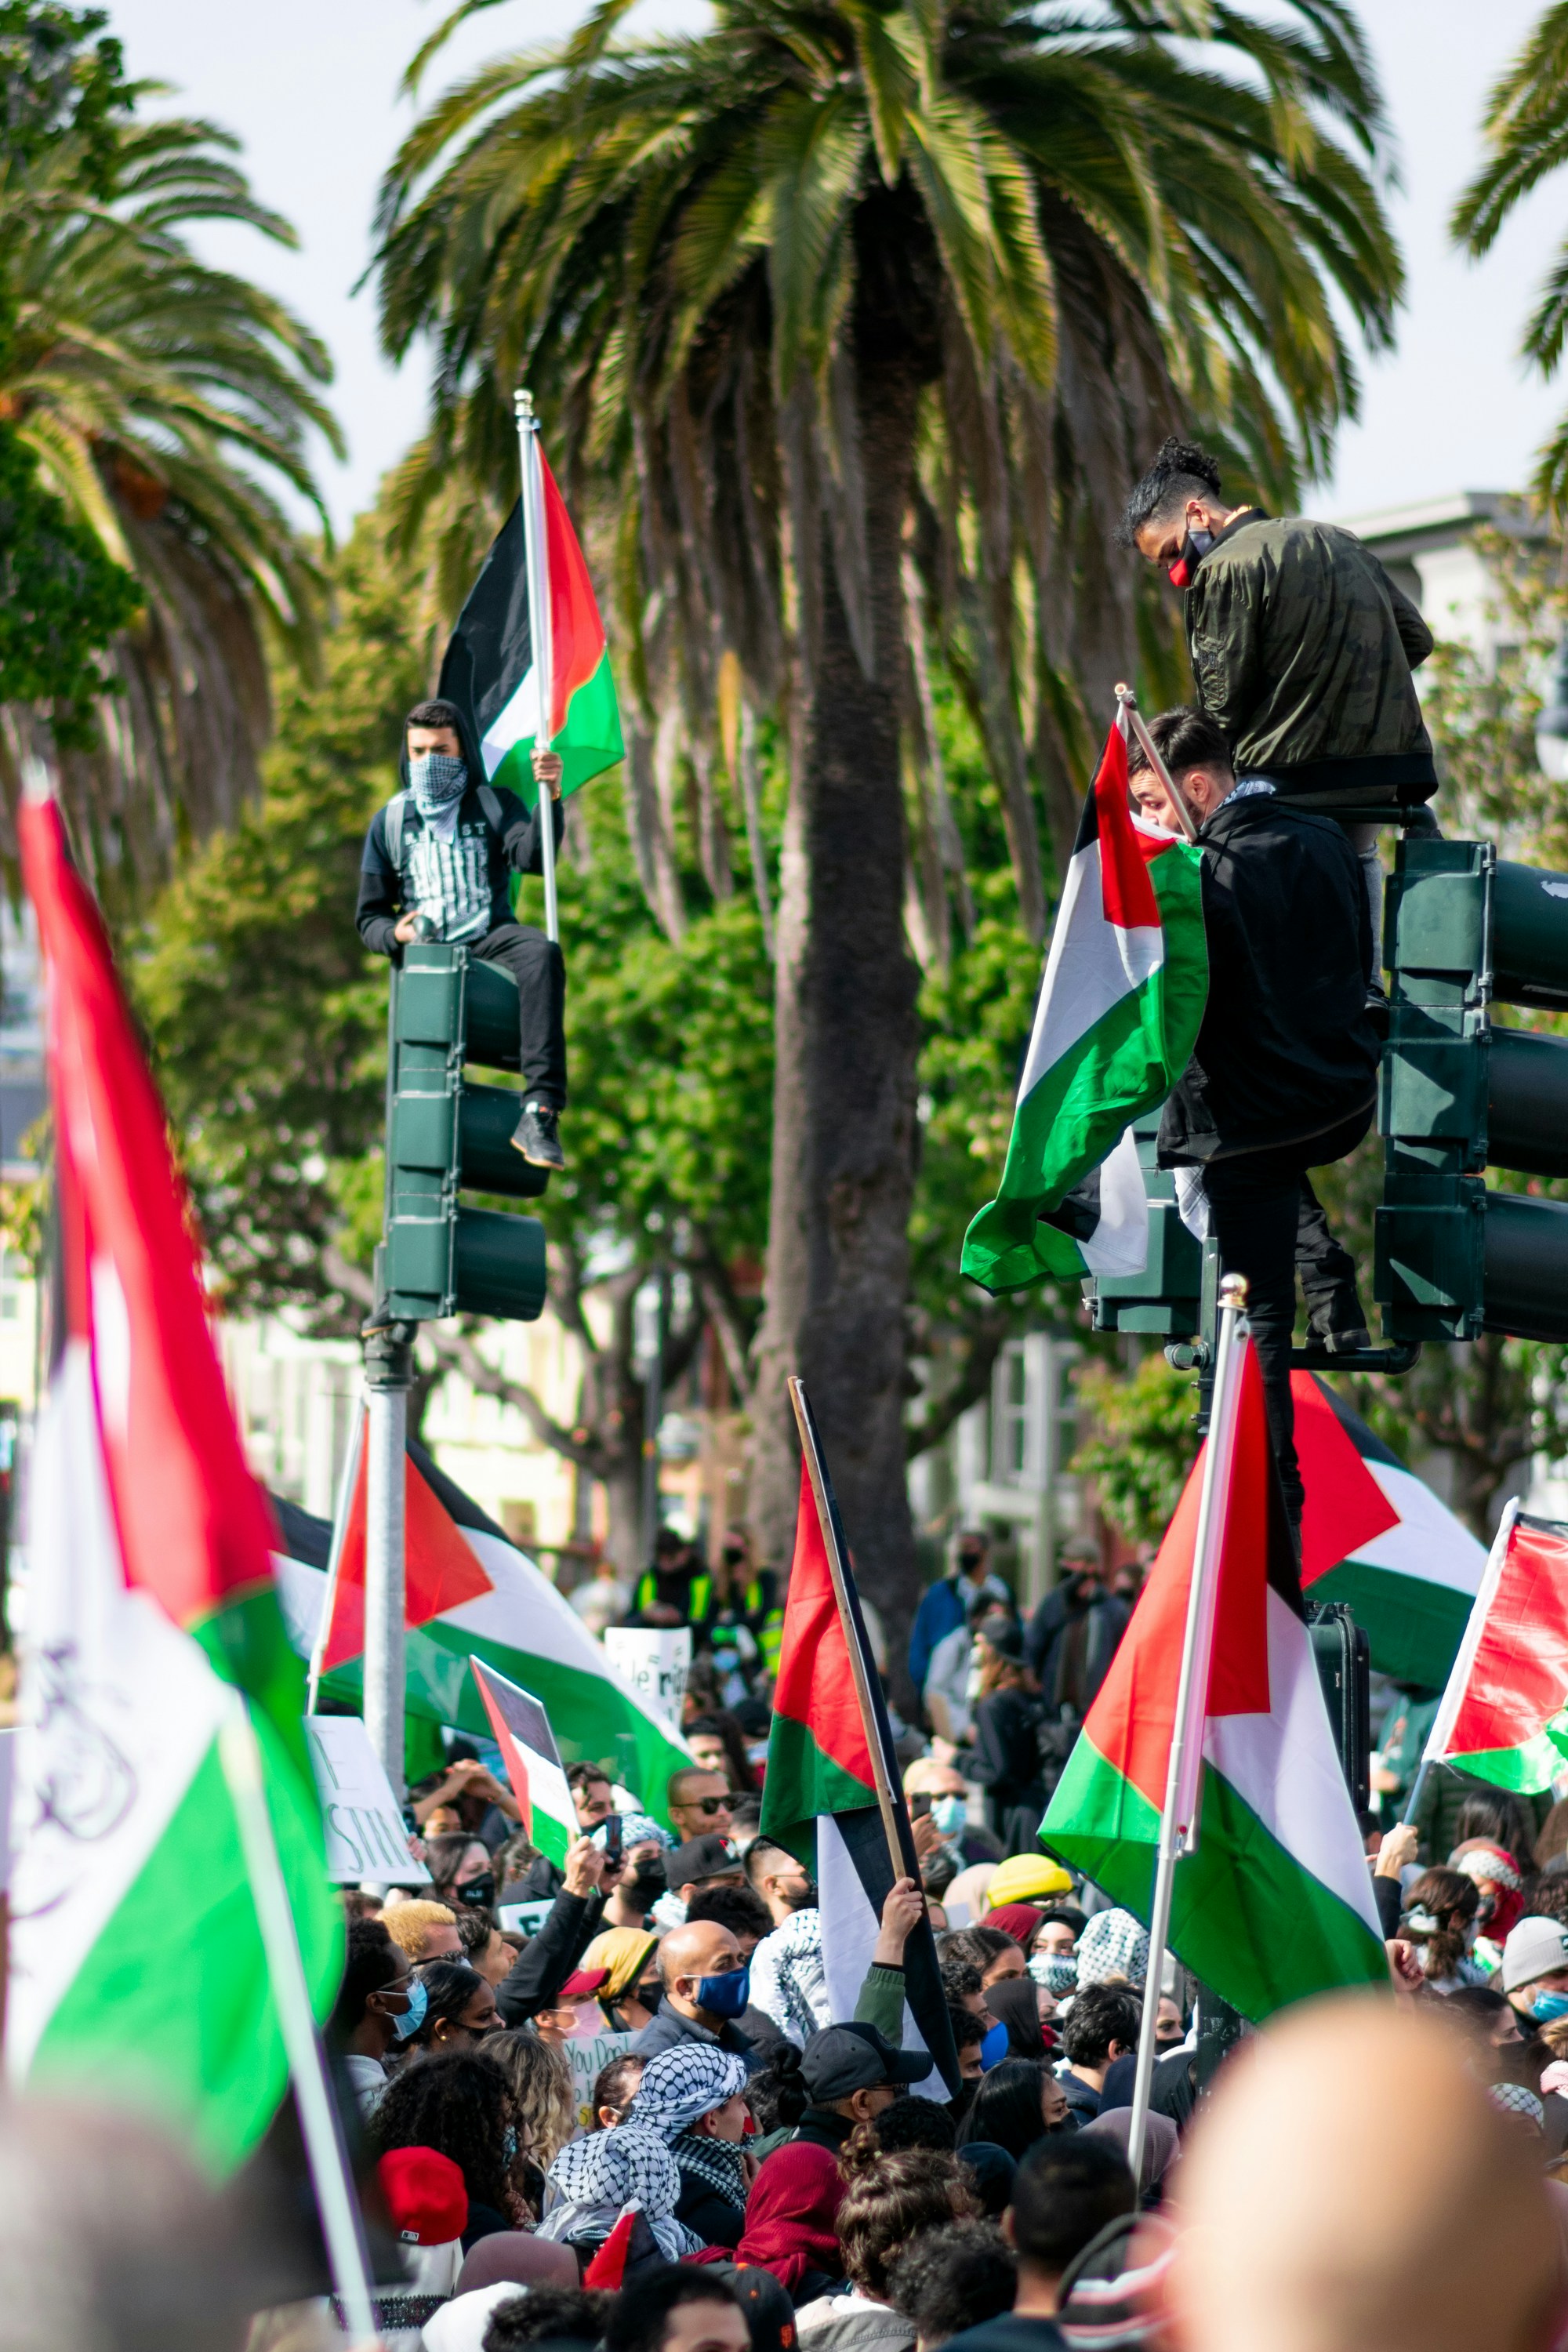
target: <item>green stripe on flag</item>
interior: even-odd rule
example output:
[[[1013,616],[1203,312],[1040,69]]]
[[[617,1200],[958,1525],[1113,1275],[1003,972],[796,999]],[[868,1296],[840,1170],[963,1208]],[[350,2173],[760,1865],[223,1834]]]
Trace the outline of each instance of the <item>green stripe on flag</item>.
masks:
[[[565,798],[624,758],[624,740],[609,656],[606,649],[591,677],[573,694],[567,707],[564,725],[551,745],[563,760],[562,798]],[[530,809],[535,804],[536,790],[531,766],[532,735],[511,743],[489,781],[515,792]]]
[[[1357,1624],[1367,1632],[1373,1670],[1440,1690],[1446,1683],[1470,1613],[1471,1596],[1445,1585],[1425,1581],[1415,1575],[1369,1565],[1352,1559],[1313,1580],[1307,1595],[1312,1602],[1345,1601],[1352,1607]]]
[[[48,2021],[28,2073],[29,2090],[58,2084],[79,2095],[87,2082],[103,2097],[152,2108],[194,2137],[203,2153],[219,2170],[229,2171],[249,2153],[270,2125],[286,2086],[287,2064],[237,1825],[215,1742],[203,1759],[149,1857],[81,1965]],[[342,1922],[329,1943],[305,1951],[307,1976],[318,2016],[330,2006],[342,1970]],[[302,1846],[298,1825],[273,1802],[273,1817],[286,1876],[296,1888],[308,1866],[323,1884],[318,1822],[313,1856]],[[200,1906],[199,1933],[187,1932],[194,1901]]]
[[[814,1876],[816,1866],[816,1822],[817,1815],[859,1811],[877,1802],[876,1790],[846,1770],[823,1750],[806,1726],[777,1713],[772,1721],[761,1825],[762,1833],[785,1845]]]
[[[1442,1760],[1447,1766],[1520,1794],[1540,1794],[1549,1790],[1568,1762],[1568,1714],[1561,1714],[1530,1738],[1511,1749],[1447,1754]]]
[[[1295,2000],[1337,1987],[1388,1984],[1387,1960],[1382,1944],[1344,1901],[1299,1864],[1226,1780],[1205,1762],[1199,1851],[1176,1865],[1170,1946],[1185,1966],[1254,2022]],[[1050,1815],[1074,1827],[1041,1826],[1041,1843],[1146,1922],[1151,1914],[1159,1811],[1080,1735],[1051,1803]]]

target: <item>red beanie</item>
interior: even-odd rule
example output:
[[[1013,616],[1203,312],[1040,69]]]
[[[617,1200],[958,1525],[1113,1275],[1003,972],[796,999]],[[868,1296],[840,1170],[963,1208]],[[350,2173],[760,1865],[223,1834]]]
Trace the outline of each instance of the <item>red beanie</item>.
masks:
[[[468,2222],[468,2199],[462,2173],[454,2160],[427,2147],[405,2147],[389,2151],[378,2160],[377,2172],[396,2233],[402,2240],[426,2246],[445,2244],[460,2238]]]

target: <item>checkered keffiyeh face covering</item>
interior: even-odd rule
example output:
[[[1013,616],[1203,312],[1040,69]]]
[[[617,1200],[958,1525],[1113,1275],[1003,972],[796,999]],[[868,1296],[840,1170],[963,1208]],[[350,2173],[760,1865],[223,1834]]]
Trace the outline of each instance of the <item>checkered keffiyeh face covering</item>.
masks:
[[[748,2074],[742,2060],[712,2045],[688,2043],[661,2052],[647,2063],[637,2095],[627,2114],[627,2126],[644,2128],[667,2143],[688,2130],[697,2120],[744,2090]]]
[[[1058,2000],[1073,1993],[1079,1985],[1077,1955],[1035,1954],[1027,1962],[1028,1972],[1032,1979]]]
[[[1125,1978],[1135,1990],[1141,1990],[1147,1973],[1150,1937],[1132,1914],[1121,1909],[1113,1909],[1092,1916],[1079,1939],[1077,1958],[1077,1986],[1079,1990],[1117,1978]]]
[[[409,783],[419,815],[428,820],[462,797],[468,773],[465,759],[434,752],[408,759]]]

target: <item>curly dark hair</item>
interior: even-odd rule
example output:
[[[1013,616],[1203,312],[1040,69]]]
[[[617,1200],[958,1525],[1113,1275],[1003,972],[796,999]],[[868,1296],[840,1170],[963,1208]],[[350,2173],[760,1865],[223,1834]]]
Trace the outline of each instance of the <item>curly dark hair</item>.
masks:
[[[1220,497],[1222,478],[1218,461],[1202,448],[1172,435],[1162,445],[1152,466],[1140,478],[1130,492],[1116,538],[1121,546],[1134,545],[1138,532],[1150,523],[1162,520],[1174,509],[1184,505],[1190,498]]]
[[[483,2352],[523,2352],[523,2347],[540,2341],[565,2339],[597,2344],[616,2298],[608,2293],[541,2284],[497,2305],[489,2320],[483,2338]]]
[[[426,2013],[414,2039],[416,2048],[427,2049],[433,2046],[435,2029],[438,2022],[457,2023],[476,1995],[482,1990],[484,1980],[466,1960],[442,1959],[426,1963],[419,1971],[426,1994]]]
[[[505,2148],[507,2132],[519,2132],[520,2118],[506,2075],[496,2062],[480,2053],[454,2052],[416,2055],[390,2084],[365,2126],[371,2153],[375,2159],[395,2148],[426,2146],[449,2158],[461,2169],[469,2199],[510,2217],[513,2200]]]
[[[900,2250],[888,2265],[889,2295],[895,2309],[916,2325],[921,2342],[940,2347],[954,2336],[1012,2310],[1016,2288],[1016,2258],[995,2221],[969,2220],[951,2223],[923,2234]]]
[[[846,2274],[854,2287],[879,2299],[886,2296],[888,2264],[906,2246],[927,2232],[961,2219],[978,2217],[979,2208],[954,2154],[918,2147],[884,2154],[873,2137],[857,2134],[840,2153],[838,2169],[847,2185],[836,2221]]]
[[[869,2124],[858,2126],[857,2131],[869,2133],[885,2154],[915,2147],[951,2153],[956,2146],[956,2126],[945,2104],[925,2097],[905,2095],[898,2098]]]

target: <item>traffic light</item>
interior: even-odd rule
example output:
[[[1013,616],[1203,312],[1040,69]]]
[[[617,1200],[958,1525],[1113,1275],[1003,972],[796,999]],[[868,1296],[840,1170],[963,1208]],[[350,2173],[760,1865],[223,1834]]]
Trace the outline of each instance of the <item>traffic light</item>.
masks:
[[[1491,845],[1416,837],[1402,840],[1388,889],[1386,941],[1392,1016],[1380,1078],[1379,1122],[1386,1146],[1384,1196],[1375,1223],[1374,1287],[1390,1335],[1401,1341],[1472,1339],[1487,1329],[1542,1340],[1568,1340],[1568,1202],[1488,1189],[1482,1173],[1489,1165],[1544,1176],[1568,1176],[1568,1041],[1493,1024],[1494,1004],[1568,1010],[1568,877],[1499,860]]]
[[[1159,1336],[1169,1341],[1184,1341],[1202,1328],[1212,1329],[1217,1297],[1217,1250],[1196,1237],[1181,1219],[1172,1172],[1157,1168],[1155,1155],[1161,1114],[1157,1109],[1135,1122],[1133,1129],[1149,1209],[1149,1246],[1145,1267],[1140,1275],[1092,1276],[1083,1284],[1094,1329]]]
[[[411,942],[393,972],[389,1026],[384,1240],[376,1258],[377,1319],[412,1321],[464,1312],[510,1319],[536,1320],[543,1308],[546,1288],[545,1235],[539,1220],[460,1205],[463,1189],[520,1199],[544,1192],[549,1171],[531,1165],[510,1144],[522,1105],[518,1092],[467,1082],[464,1065],[514,1070],[520,1066],[517,989],[509,973],[450,943]]]

